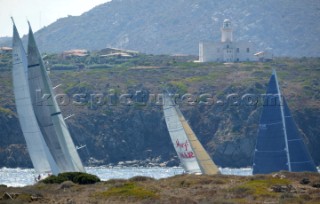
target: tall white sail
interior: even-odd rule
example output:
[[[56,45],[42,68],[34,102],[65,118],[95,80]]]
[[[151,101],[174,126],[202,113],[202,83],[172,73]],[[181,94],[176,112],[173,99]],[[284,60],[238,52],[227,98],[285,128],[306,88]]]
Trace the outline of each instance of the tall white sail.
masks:
[[[13,26],[13,49],[12,54],[13,62],[13,67],[12,71],[15,100],[18,116],[20,124],[27,146],[30,157],[32,162],[35,169],[39,173],[51,173],[56,174],[58,173],[58,169],[45,143],[34,113],[30,96],[29,88],[28,84],[27,61],[27,57],[17,30],[15,24]]]
[[[55,99],[50,79],[45,68],[39,51],[36,44],[33,33],[29,24],[28,58],[28,67],[30,92],[34,110],[42,133],[51,153],[61,172],[84,172],[84,168],[78,154],[60,110]]]
[[[189,173],[199,173],[206,174],[210,175],[218,173],[218,169],[208,154],[199,141],[187,122],[180,111],[175,105],[169,95],[164,94],[163,101],[163,109],[166,123],[172,142],[180,160],[183,167]]]

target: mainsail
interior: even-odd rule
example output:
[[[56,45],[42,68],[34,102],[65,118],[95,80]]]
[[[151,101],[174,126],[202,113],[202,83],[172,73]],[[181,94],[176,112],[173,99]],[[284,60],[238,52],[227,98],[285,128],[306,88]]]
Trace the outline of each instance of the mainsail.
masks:
[[[264,101],[262,113],[260,121],[259,130],[255,151],[253,166],[253,174],[263,174],[281,171],[282,170],[293,172],[309,171],[313,172],[317,172],[316,167],[312,159],[294,122],[289,109],[284,98],[281,94],[277,79],[276,71],[273,71],[267,90],[266,96]]]
[[[219,170],[210,157],[199,141],[180,111],[176,106],[169,95],[164,94],[163,101],[163,109],[166,123],[172,142],[180,160],[183,167],[189,173],[199,173],[211,175],[213,174],[217,174]]]
[[[20,124],[27,146],[30,157],[32,162],[35,169],[38,173],[50,173],[57,174],[58,170],[57,166],[52,157],[44,140],[36,119],[31,101],[28,83],[27,60],[26,54],[14,22],[13,23],[13,52],[12,50],[13,67],[12,72],[15,100],[18,116]]]
[[[62,115],[59,107],[55,99],[50,79],[48,75],[35,41],[33,33],[29,23],[28,57],[28,76],[32,103],[39,126],[51,153],[59,168],[60,172],[83,172],[84,170],[83,166],[69,132]]]

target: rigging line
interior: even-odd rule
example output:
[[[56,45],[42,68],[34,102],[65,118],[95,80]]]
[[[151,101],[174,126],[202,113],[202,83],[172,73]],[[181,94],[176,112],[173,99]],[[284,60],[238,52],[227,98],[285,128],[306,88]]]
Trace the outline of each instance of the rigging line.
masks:
[[[255,150],[255,152],[268,153],[278,153],[283,152],[286,150],[272,151],[265,151]]]
[[[297,162],[290,162],[294,164],[305,163],[311,163],[310,159],[309,161],[305,161]]]
[[[280,122],[276,122],[272,123],[260,124],[263,125],[275,125],[283,123],[282,122],[281,120]]]
[[[291,139],[293,140],[288,140],[288,142],[298,141],[302,141],[302,139]]]
[[[72,114],[68,116],[63,119],[66,120],[76,115],[74,114]]]
[[[53,90],[61,86],[63,84],[59,84],[51,89],[53,89]]]
[[[23,133],[29,133],[27,134],[31,133],[29,134],[34,133],[38,133],[42,131],[26,131]]]

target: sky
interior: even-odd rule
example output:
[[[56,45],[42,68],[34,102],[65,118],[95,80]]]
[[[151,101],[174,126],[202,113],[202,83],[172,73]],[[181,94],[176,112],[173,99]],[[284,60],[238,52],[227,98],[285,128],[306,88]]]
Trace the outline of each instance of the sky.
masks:
[[[76,16],[80,15],[96,6],[112,0],[0,0],[0,37],[8,36],[12,36],[12,23],[10,17],[12,16],[14,19],[17,27],[21,36],[28,33],[27,19],[29,20],[32,26],[34,32],[45,26],[46,26],[54,22],[58,19],[69,15]]]

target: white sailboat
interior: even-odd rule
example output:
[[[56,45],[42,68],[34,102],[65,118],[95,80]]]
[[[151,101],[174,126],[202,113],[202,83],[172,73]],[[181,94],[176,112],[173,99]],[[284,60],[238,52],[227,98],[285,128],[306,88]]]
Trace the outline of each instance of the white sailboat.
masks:
[[[27,146],[31,160],[35,169],[38,174],[46,174],[50,173],[55,174],[59,173],[58,168],[44,140],[37,121],[32,105],[28,83],[27,59],[26,54],[14,22],[13,23],[13,44],[12,59],[13,67],[12,71],[13,83],[15,99],[16,107],[20,124]]]
[[[79,156],[61,112],[61,111],[54,97],[54,94],[51,82],[39,51],[29,22],[28,21],[29,27],[28,52],[28,82],[30,89],[30,94],[33,108],[41,131],[45,141],[58,167],[60,172],[83,172],[85,171]]]
[[[15,99],[19,120],[27,145],[31,160],[36,171],[40,174],[57,174],[63,172],[83,172],[85,171],[60,110],[54,97],[52,86],[45,68],[43,64],[41,56],[34,39],[33,33],[29,24],[28,59],[14,22],[13,23],[13,51],[12,55],[13,59],[13,79]],[[37,94],[40,90],[46,93],[46,97],[37,98]]]
[[[168,94],[164,94],[163,99],[163,109],[166,123],[172,142],[177,153],[181,163],[183,167],[187,173],[200,174],[205,174],[210,175],[217,174],[219,171],[217,167],[199,141],[182,114],[176,105]]]

